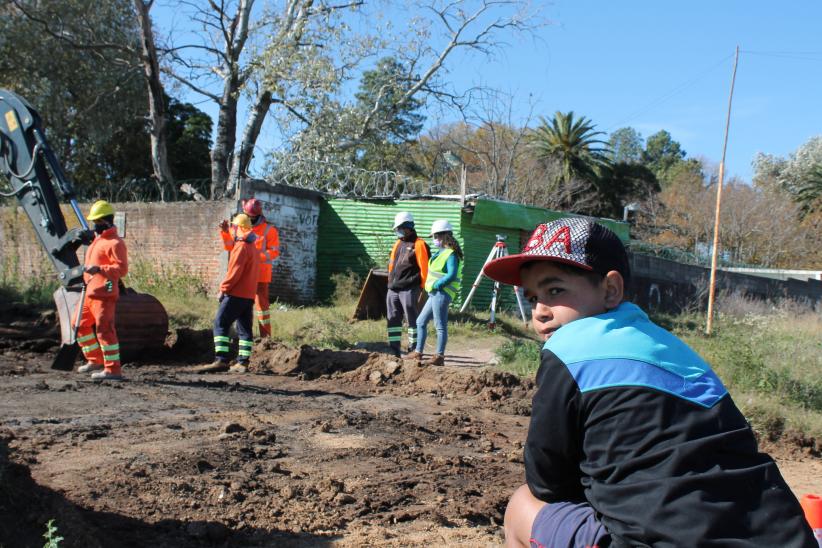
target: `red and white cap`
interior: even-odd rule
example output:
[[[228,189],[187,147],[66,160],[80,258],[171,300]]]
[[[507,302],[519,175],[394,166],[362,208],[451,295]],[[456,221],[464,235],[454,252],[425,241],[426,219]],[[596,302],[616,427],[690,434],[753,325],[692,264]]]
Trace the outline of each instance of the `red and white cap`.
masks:
[[[604,274],[612,270],[618,271],[627,282],[630,272],[626,249],[616,234],[606,227],[584,218],[569,217],[538,225],[526,244],[521,253],[502,257],[485,265],[483,271],[486,276],[500,282],[518,286],[522,284],[520,273],[522,266],[533,261],[548,261],[568,264],[587,271],[593,271]]]

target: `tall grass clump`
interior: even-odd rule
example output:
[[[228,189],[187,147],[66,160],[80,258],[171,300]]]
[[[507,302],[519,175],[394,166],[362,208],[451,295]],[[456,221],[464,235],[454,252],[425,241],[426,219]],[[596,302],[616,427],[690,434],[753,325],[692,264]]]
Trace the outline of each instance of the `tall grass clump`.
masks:
[[[207,328],[211,326],[217,305],[217,299],[209,296],[209,284],[205,276],[178,262],[158,264],[139,258],[130,263],[128,276],[122,280],[125,284],[139,292],[153,295],[162,303],[168,314],[171,327]]]
[[[54,307],[53,293],[60,285],[55,275],[49,275],[49,269],[51,265],[44,265],[39,274],[28,276],[20,276],[17,272],[17,265],[12,263],[8,260],[4,260],[0,267],[0,301],[8,303],[14,302],[30,306],[37,309],[50,308]]]
[[[677,318],[673,323],[673,331],[710,363],[731,392],[737,402],[755,426],[772,435],[775,428],[814,429],[816,435],[822,435],[822,382],[819,373],[822,369],[822,315],[817,311],[789,300],[774,302],[763,302],[737,295],[728,295],[719,300],[714,334],[710,337],[703,335],[704,319],[692,316]]]

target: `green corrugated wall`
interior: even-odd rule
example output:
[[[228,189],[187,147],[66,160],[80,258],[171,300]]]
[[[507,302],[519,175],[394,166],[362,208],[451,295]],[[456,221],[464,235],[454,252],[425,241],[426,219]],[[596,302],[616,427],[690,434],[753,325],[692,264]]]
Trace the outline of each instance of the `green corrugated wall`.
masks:
[[[327,301],[333,294],[332,275],[350,270],[365,278],[370,268],[386,269],[391,248],[396,240],[392,229],[394,216],[402,210],[414,214],[418,234],[431,243],[427,235],[434,220],[447,218],[455,228],[455,235],[465,254],[462,295],[458,299],[457,305],[465,298],[495,243],[497,234],[507,234],[508,253],[519,253],[521,236],[530,232],[537,224],[564,214],[533,207],[482,199],[477,200],[475,214],[463,212],[458,201],[442,200],[356,200],[331,198],[320,202],[317,255],[317,297]],[[472,309],[489,310],[493,283],[484,277],[471,302]],[[511,286],[502,285],[499,308],[516,311],[516,300]],[[627,224],[608,220],[619,235],[628,238]]]
[[[317,261],[317,296],[322,300],[327,300],[332,296],[334,288],[330,278],[334,274],[350,270],[365,277],[370,268],[386,269],[391,248],[396,240],[392,230],[394,216],[402,210],[413,213],[418,234],[430,241],[427,235],[434,220],[447,218],[455,228],[457,239],[461,242],[459,232],[461,207],[458,201],[420,200],[397,201],[389,200],[369,201],[342,199],[321,200],[318,232]]]

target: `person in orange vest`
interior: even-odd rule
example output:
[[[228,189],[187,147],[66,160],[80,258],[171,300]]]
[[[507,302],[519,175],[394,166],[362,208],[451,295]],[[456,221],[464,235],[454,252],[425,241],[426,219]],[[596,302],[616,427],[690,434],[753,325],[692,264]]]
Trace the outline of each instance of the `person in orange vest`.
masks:
[[[115,308],[119,293],[119,280],[128,273],[127,249],[124,242],[118,235],[114,220],[114,209],[108,202],[100,200],[94,203],[87,218],[92,222],[95,235],[85,254],[85,267],[84,282],[86,286],[86,294],[79,316],[79,324],[77,328],[77,341],[87,361],[85,365],[78,367],[78,373],[93,372],[91,376],[93,380],[123,380],[122,374],[119,343],[115,328]]]
[[[279,256],[279,234],[277,228],[267,221],[262,214],[262,202],[254,197],[242,202],[243,211],[250,219],[253,231],[256,237],[255,245],[259,253],[259,276],[255,299],[255,303],[259,332],[261,337],[270,337],[271,331],[269,288],[272,277],[273,263]],[[234,240],[228,229],[228,221],[224,221],[220,224],[221,234],[225,250],[230,251],[234,245]]]
[[[388,341],[392,351],[398,358],[401,354],[401,344],[403,325],[403,314],[408,324],[408,348],[410,353],[415,350],[417,341],[417,325],[418,312],[417,305],[421,291],[425,284],[428,271],[430,249],[424,240],[418,237],[414,227],[414,219],[410,212],[400,212],[395,215],[393,229],[397,238],[391,251],[388,265],[387,316]]]
[[[235,323],[239,341],[239,347],[236,366],[230,368],[232,372],[245,373],[249,364],[253,343],[253,335],[252,331],[254,298],[257,293],[259,272],[259,254],[255,246],[257,238],[253,231],[251,221],[247,215],[242,213],[235,216],[231,226],[232,246],[227,273],[220,287],[219,306],[213,329],[216,359],[212,364],[194,369],[199,373],[212,373],[229,371],[230,327]]]

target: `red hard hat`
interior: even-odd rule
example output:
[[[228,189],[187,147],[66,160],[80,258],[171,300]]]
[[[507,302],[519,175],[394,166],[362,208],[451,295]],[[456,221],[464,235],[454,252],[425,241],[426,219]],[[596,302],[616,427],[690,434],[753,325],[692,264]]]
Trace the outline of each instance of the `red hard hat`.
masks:
[[[243,211],[248,215],[254,217],[262,215],[262,202],[256,198],[252,198],[248,200],[243,202]]]

